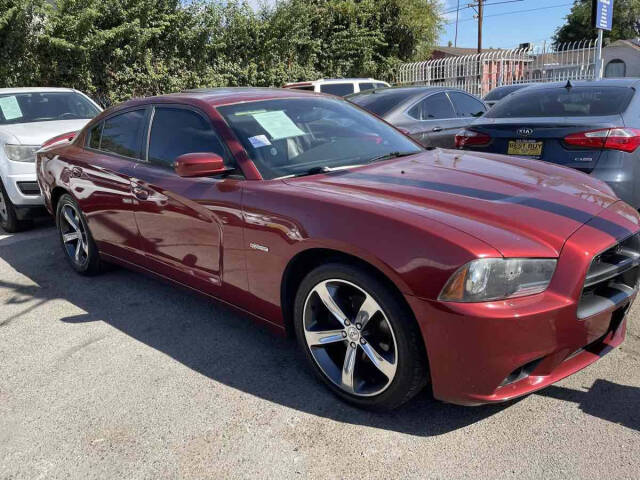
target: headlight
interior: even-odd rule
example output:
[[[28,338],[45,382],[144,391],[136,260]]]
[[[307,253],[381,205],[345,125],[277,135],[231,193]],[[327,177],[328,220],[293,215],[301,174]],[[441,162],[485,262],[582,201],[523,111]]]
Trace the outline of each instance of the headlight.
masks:
[[[35,162],[35,153],[39,150],[40,146],[36,145],[20,145],[6,144],[4,148],[7,158],[12,161],[19,162]]]
[[[486,258],[472,261],[462,267],[455,272],[444,287],[439,297],[441,301],[462,302],[478,302],[530,295],[542,292],[547,288],[554,273],[557,261],[553,259],[501,258]]]

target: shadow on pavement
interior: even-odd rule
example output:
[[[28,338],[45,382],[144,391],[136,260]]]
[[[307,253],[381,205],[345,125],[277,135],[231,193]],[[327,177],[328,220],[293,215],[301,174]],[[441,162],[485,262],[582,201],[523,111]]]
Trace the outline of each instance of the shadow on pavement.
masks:
[[[540,395],[565,401],[577,403],[582,411],[587,414],[640,431],[640,388],[632,386],[621,385],[602,379],[597,379],[588,391],[581,391],[553,385],[536,393]]]
[[[214,302],[148,277],[120,269],[92,278],[82,277],[72,272],[61,252],[54,230],[50,229],[50,235],[39,233],[36,238],[26,238],[20,242],[0,240],[0,258],[37,284],[32,286],[19,285],[0,278],[0,287],[14,293],[9,302],[16,304],[30,302],[29,306],[14,316],[0,320],[0,332],[13,322],[19,322],[24,314],[55,299],[64,299],[87,313],[60,319],[69,323],[104,322],[215,381],[278,404],[304,412],[342,422],[358,424],[422,436],[440,435],[478,422],[508,407],[512,403],[471,408],[445,404],[434,400],[427,389],[399,410],[384,414],[361,411],[342,403],[317,381],[306,367],[294,341],[278,337],[258,327],[250,320]]]

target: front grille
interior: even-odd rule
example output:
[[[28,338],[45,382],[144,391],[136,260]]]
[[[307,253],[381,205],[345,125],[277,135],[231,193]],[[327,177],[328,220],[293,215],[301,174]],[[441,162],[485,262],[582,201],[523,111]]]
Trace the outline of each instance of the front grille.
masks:
[[[638,283],[638,275],[640,271],[640,234],[634,234],[594,257],[586,276],[582,294],[578,307],[578,318],[585,318],[598,313],[612,306],[620,304],[634,293]]]
[[[37,182],[17,182],[17,185],[21,192],[25,195],[40,195],[41,193]]]

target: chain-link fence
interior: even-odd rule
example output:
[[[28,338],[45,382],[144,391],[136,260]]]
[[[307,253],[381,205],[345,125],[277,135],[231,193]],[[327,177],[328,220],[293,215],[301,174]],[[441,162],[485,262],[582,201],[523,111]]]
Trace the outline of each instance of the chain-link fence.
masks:
[[[477,54],[448,57],[420,62],[402,64],[399,69],[397,83],[401,85],[427,85],[457,87],[479,96],[483,96],[496,86],[518,83],[592,79],[594,77],[596,44],[595,40],[584,40],[554,45],[550,42],[514,49],[497,49]]]

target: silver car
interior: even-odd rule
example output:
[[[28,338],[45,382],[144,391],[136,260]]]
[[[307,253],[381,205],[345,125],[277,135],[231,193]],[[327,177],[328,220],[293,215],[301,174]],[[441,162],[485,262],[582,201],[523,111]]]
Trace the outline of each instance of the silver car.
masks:
[[[455,134],[487,111],[487,107],[483,101],[459,89],[444,87],[432,87],[416,86],[414,87],[397,87],[371,90],[345,97],[350,101],[375,114],[404,131],[426,147],[455,148]]]

